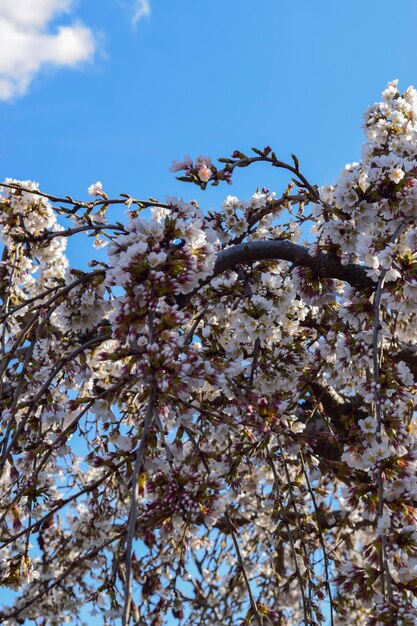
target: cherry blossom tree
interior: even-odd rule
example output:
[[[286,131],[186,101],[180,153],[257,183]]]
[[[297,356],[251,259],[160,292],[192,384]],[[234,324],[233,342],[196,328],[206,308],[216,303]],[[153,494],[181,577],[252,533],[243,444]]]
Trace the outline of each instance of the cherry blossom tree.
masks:
[[[137,199],[125,194],[111,200],[98,182],[90,187],[88,202],[42,193],[35,183],[8,179],[2,184],[0,230],[4,249],[0,268],[1,320],[1,585],[13,590],[1,613],[2,624],[60,625],[66,623],[229,626],[368,625],[411,626],[417,624],[417,432],[415,416],[417,365],[417,92],[411,87],[401,95],[394,80],[364,116],[366,137],[361,163],[348,164],[335,185],[319,188],[304,177],[296,156],[284,163],[269,147],[220,159],[217,166],[206,156],[173,164],[181,179],[202,187],[232,182],[241,168],[262,164],[288,172],[288,184],[280,195],[260,188],[247,200],[229,194],[218,211],[204,211],[194,201]],[[93,238],[95,248],[107,246],[107,260],[91,260],[89,272],[70,268],[65,254],[66,240],[87,235]],[[310,227],[309,244],[299,243]]]

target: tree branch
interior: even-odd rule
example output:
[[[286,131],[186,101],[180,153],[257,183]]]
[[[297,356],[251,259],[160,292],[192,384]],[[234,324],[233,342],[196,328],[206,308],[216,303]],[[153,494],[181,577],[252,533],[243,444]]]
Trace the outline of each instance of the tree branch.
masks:
[[[371,289],[376,287],[374,281],[367,276],[367,268],[353,263],[345,265],[342,264],[339,258],[328,253],[322,253],[316,256],[310,254],[307,247],[285,240],[264,240],[260,241],[252,241],[239,244],[226,249],[218,254],[215,264],[214,276],[233,268],[239,264],[245,264],[263,260],[281,260],[288,261],[297,266],[307,267],[314,271],[319,278],[332,278],[344,281],[358,289]]]

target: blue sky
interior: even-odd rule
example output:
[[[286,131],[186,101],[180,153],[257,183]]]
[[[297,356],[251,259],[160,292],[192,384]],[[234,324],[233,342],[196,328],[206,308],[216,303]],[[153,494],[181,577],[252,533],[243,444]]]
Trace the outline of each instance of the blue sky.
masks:
[[[99,179],[110,196],[126,191],[137,197],[175,195],[198,199],[203,207],[215,207],[228,192],[246,198],[259,184],[280,192],[285,179],[279,172],[262,167],[237,172],[234,185],[205,191],[177,182],[169,169],[173,160],[188,155],[228,156],[235,150],[270,144],[284,161],[295,151],[304,172],[314,184],[333,182],[347,161],[359,160],[363,135],[361,127],[363,111],[378,98],[387,81],[399,77],[402,89],[417,82],[417,1],[407,0],[395,4],[390,0],[257,0],[81,0],[0,0],[0,177],[38,180],[43,191],[86,198],[88,186]],[[83,265],[89,253],[86,248],[71,249],[72,264]]]
[[[67,5],[67,13],[56,13],[40,30],[53,36],[62,27],[81,27],[90,39],[78,53],[82,61],[72,68],[70,61],[40,64],[24,94],[0,103],[0,176],[39,180],[44,191],[85,197],[88,185],[100,179],[108,193],[129,192],[138,197],[171,195],[198,196],[198,190],[177,182],[169,169],[172,161],[187,154],[229,155],[234,149],[270,144],[283,160],[295,151],[309,179],[319,184],[333,181],[346,162],[359,159],[362,140],[361,117],[367,106],[377,100],[387,81],[398,77],[403,87],[417,82],[417,2],[404,0],[396,9],[390,0],[374,2],[319,0],[297,0],[291,3],[278,0],[238,0],[201,2],[196,0],[150,0],[149,13],[132,25],[132,16],[141,4],[132,0],[77,0],[36,0],[46,5]],[[234,186],[206,192],[201,202],[212,207],[227,193],[248,196],[258,184],[280,191],[282,180],[277,172],[260,167],[238,173]],[[4,6],[10,5],[9,0],[0,0],[0,23]],[[14,0],[14,5],[29,4],[31,0]],[[2,63],[0,81],[8,72]]]

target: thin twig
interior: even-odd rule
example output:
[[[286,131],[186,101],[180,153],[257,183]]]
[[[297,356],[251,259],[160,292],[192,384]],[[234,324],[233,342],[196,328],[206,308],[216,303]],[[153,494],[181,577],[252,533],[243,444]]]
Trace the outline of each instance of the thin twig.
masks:
[[[137,506],[137,499],[138,479],[143,465],[148,433],[154,421],[157,390],[154,374],[152,374],[149,381],[150,387],[150,393],[139,445],[137,449],[134,467],[132,477],[131,500],[128,523],[128,528],[126,544],[126,555],[125,559],[126,573],[124,604],[122,618],[122,626],[128,626],[130,618],[130,613],[132,598],[132,549],[136,526]],[[150,311],[148,318],[149,341],[152,342],[153,338],[153,322],[154,314]]]
[[[307,487],[311,497],[317,521],[318,532],[318,536],[322,550],[323,558],[324,561],[325,577],[326,586],[329,598],[330,618],[330,622],[331,626],[334,626],[333,603],[332,593],[330,584],[329,565],[329,561],[327,552],[321,527],[319,511],[316,500],[306,469],[302,453],[300,453],[300,459],[307,485]]]
[[[270,450],[268,450],[268,461],[273,473],[275,490],[280,503],[280,508],[283,520],[289,540],[294,563],[295,570],[299,583],[303,604],[304,621],[306,626],[310,623],[307,608],[307,601],[305,596],[304,585],[301,572],[299,565],[294,541],[285,509],[284,505],[280,502],[280,479]]]
[[[111,332],[108,332],[91,339],[80,346],[73,350],[60,361],[53,369],[48,378],[43,384],[32,400],[25,414],[21,419],[12,439],[6,450],[5,449],[0,460],[0,476],[9,454],[14,445],[23,431],[33,409],[37,406],[40,399],[47,390],[55,377],[67,363],[72,361],[79,354],[97,344],[102,342],[111,337]]]
[[[99,546],[76,559],[72,563],[63,573],[50,584],[46,584],[43,590],[33,596],[24,604],[16,610],[9,614],[0,613],[0,619],[4,618],[8,620],[17,616],[24,610],[35,602],[41,599],[64,580],[80,565],[84,562],[100,553],[102,549],[110,545],[125,534],[124,530],[113,537],[107,540]]]
[[[126,203],[139,205],[144,208],[156,206],[157,207],[171,209],[172,205],[170,204],[157,202],[156,200],[141,200],[132,198],[129,196],[118,199],[111,199],[107,198],[97,199],[90,202],[75,200],[70,196],[62,197],[56,196],[42,192],[36,189],[28,189],[21,185],[1,182],[0,188],[6,188],[24,192],[46,198],[52,202],[62,204],[69,204],[77,208],[91,209],[98,206],[120,204],[126,205]]]
[[[249,580],[247,574],[242,556],[239,547],[235,533],[233,524],[227,511],[225,511],[224,516],[226,520],[232,539],[235,548],[236,554],[247,589],[249,597],[250,604],[256,620],[258,626],[262,626],[261,618],[255,601],[252,592]]]
[[[379,336],[381,324],[380,319],[380,313],[382,293],[385,280],[388,270],[384,268],[380,273],[374,298],[374,309],[373,332],[372,344],[373,366],[374,400],[377,425],[376,435],[379,440],[381,439],[382,420],[383,420],[381,405],[379,388],[380,366],[380,358],[382,358],[382,348],[379,347]],[[381,553],[380,557],[381,567],[381,588],[384,598],[386,594],[385,585],[387,589],[388,599],[391,600],[392,596],[392,586],[391,577],[388,560],[386,552],[387,548],[385,535],[381,533]],[[382,517],[384,506],[384,487],[381,466],[377,471],[378,499],[378,511],[377,515],[379,519]],[[410,222],[408,220],[399,225],[390,239],[390,243],[394,243]]]
[[[139,475],[143,465],[148,433],[154,419],[156,393],[156,389],[153,387],[149,399],[140,442],[136,452],[135,462],[132,477],[131,497],[126,544],[126,568],[125,597],[122,620],[122,626],[128,626],[130,617],[132,582],[132,550],[133,540],[135,533],[137,509],[137,491]]]

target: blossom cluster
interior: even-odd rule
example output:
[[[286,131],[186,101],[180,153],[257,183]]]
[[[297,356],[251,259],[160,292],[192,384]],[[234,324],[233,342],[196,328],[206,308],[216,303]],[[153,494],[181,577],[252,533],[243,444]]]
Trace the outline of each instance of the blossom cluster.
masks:
[[[17,275],[13,282],[14,289],[31,294],[47,289],[56,281],[64,277],[68,264],[65,254],[66,242],[64,238],[56,237],[45,242],[41,239],[44,232],[53,233],[60,230],[55,213],[50,202],[44,197],[37,195],[39,185],[30,181],[18,181],[9,178],[4,181],[7,186],[17,184],[24,189],[15,189],[8,187],[2,187],[0,222],[0,235],[2,243],[7,251],[7,258],[3,259],[2,267],[8,275],[14,267]]]
[[[192,178],[193,176],[203,184],[209,182],[213,175],[214,171],[211,158],[206,156],[199,156],[194,163],[190,156],[186,156],[183,161],[175,161],[171,167],[171,172],[179,172],[184,171],[185,176]]]

